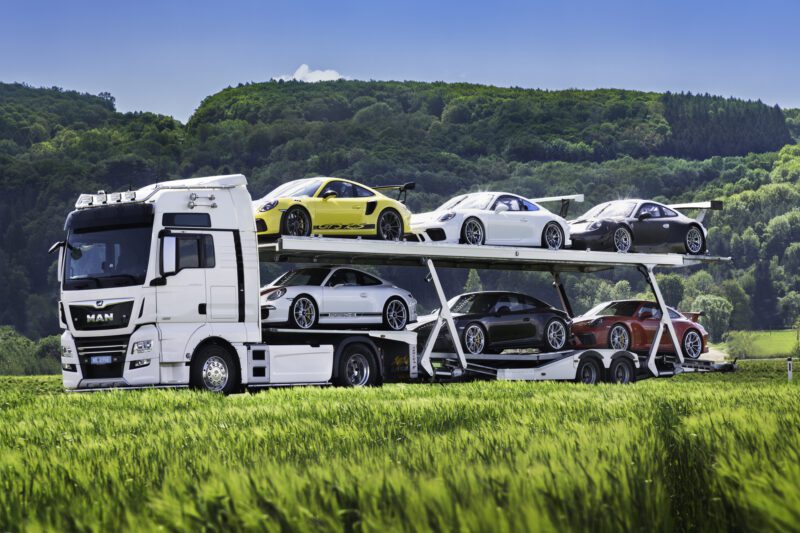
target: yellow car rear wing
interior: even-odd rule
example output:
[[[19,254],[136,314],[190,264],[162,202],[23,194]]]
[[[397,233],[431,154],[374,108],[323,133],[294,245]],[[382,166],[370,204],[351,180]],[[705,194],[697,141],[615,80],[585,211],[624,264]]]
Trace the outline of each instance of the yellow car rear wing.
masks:
[[[385,185],[370,187],[373,189],[379,191],[383,191],[394,190],[398,191],[397,200],[405,204],[407,196],[407,191],[415,189],[415,182],[408,182],[404,184],[392,185]]]
[[[582,203],[584,200],[584,194],[576,194],[574,195],[570,195],[546,197],[531,199],[530,200],[535,203],[560,202],[559,216],[566,218],[569,210],[570,202],[575,202]]]

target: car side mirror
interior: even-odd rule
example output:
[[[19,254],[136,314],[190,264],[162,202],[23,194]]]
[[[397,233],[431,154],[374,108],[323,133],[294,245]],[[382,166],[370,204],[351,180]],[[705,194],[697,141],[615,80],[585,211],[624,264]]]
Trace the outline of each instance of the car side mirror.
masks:
[[[328,200],[328,199],[337,197],[337,193],[335,191],[331,190],[327,190],[322,193],[322,197],[324,200]]]
[[[162,242],[161,265],[161,272],[162,276],[175,274],[177,271],[177,238],[173,236],[164,236]]]
[[[499,203],[495,208],[495,212],[498,213],[509,211],[509,206],[504,203]]]
[[[643,221],[652,218],[652,213],[648,212],[646,212],[639,214],[638,217],[637,217],[639,221]]]

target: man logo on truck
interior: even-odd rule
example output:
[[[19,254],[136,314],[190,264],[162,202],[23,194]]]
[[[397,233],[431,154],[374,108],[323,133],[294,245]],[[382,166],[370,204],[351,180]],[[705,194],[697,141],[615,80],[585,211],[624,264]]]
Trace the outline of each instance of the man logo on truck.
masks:
[[[96,313],[94,314],[87,314],[86,319],[87,323],[102,323],[109,322],[113,321],[114,316],[113,313]]]

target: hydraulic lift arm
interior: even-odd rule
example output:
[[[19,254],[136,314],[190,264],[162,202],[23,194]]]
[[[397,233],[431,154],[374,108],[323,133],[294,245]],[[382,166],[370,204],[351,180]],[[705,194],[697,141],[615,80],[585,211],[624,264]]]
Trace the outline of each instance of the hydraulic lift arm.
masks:
[[[433,378],[434,373],[430,359],[436,341],[443,325],[447,326],[462,369],[467,368],[467,362],[461,345],[461,341],[456,328],[449,308],[448,303],[436,271],[435,265],[430,258],[424,259],[429,271],[429,276],[434,285],[440,303],[440,307],[436,321],[430,335],[427,340],[422,354],[420,360],[420,364],[425,371]]]

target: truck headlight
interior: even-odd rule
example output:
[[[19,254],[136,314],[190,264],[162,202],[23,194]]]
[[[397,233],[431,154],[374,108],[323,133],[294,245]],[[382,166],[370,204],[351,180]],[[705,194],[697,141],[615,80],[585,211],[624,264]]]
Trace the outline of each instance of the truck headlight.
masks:
[[[269,301],[276,300],[284,296],[287,292],[285,288],[281,288],[271,293],[267,296],[267,300]]]
[[[133,344],[132,354],[136,354],[149,353],[152,349],[152,340],[149,339],[147,340],[138,341]]]
[[[72,354],[72,350],[70,346],[66,345],[62,345],[62,356],[71,356]]]
[[[272,200],[265,203],[259,208],[259,212],[265,212],[270,210],[274,208],[278,205],[278,200]]]
[[[453,212],[448,212],[439,217],[438,221],[443,222],[445,222],[450,220],[455,217],[455,213]]]

